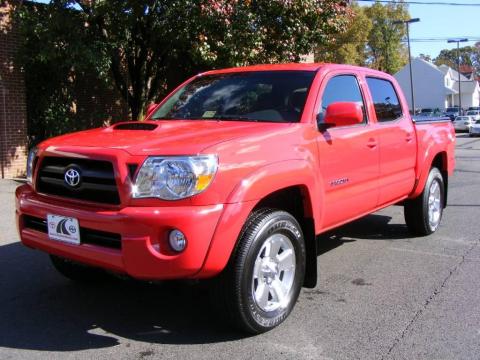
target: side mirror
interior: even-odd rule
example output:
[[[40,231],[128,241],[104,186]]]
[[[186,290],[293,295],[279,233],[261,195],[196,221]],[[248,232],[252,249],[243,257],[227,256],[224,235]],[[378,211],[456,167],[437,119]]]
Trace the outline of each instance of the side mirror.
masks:
[[[353,102],[338,102],[332,103],[327,107],[325,114],[323,128],[346,126],[354,125],[363,123],[364,119],[364,115],[362,107],[359,103]]]
[[[152,103],[148,105],[145,115],[146,116],[150,115],[155,109],[158,105],[157,103]]]

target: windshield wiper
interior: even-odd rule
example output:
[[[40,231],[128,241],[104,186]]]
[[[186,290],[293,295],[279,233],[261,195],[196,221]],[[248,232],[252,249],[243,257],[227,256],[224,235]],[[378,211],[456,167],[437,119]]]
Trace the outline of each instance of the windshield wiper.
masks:
[[[199,117],[190,118],[186,117],[159,117],[151,118],[151,120],[211,120],[232,121],[247,121],[258,122],[262,120],[260,120],[251,118],[243,116],[229,115],[217,115],[213,117],[203,117],[205,118]]]
[[[152,117],[151,120],[186,120],[186,118],[178,117]]]
[[[247,117],[243,116],[233,115],[215,115],[214,117],[208,118],[203,118],[203,120],[216,120],[235,121],[252,121],[256,122],[260,121],[260,120]]]

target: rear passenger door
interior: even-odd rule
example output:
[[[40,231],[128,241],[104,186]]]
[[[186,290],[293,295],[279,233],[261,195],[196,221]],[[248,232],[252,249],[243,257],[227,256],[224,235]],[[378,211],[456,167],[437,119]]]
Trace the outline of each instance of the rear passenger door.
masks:
[[[364,120],[362,124],[330,128],[326,130],[319,130],[317,140],[319,151],[319,176],[323,178],[325,190],[323,227],[332,227],[373,210],[377,203],[378,195],[379,156],[378,141],[374,129],[368,118],[362,89],[359,78],[353,74],[334,73],[325,79],[321,87],[319,99],[317,103],[317,120],[321,129],[324,115],[328,105],[338,102],[356,102],[362,105],[364,112]]]
[[[410,193],[414,187],[415,177],[416,153],[416,137],[414,126],[409,115],[404,113],[396,91],[392,82],[386,79],[366,76],[366,80],[374,105],[378,131],[380,154],[379,200],[378,205],[380,206],[401,198]]]

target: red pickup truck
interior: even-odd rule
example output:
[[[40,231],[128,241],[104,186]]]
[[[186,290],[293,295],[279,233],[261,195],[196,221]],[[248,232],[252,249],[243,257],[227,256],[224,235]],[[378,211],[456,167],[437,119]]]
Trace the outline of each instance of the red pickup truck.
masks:
[[[415,235],[428,235],[438,228],[447,199],[448,180],[453,171],[455,135],[450,121],[413,122],[403,95],[395,79],[385,73],[358,67],[329,64],[285,64],[256,66],[211,71],[195,76],[181,85],[161,103],[150,110],[145,121],[118,123],[112,126],[69,134],[47,140],[30,153],[27,170],[29,182],[16,190],[16,213],[21,240],[26,246],[48,252],[56,269],[71,279],[93,281],[99,268],[148,280],[213,278],[215,293],[230,319],[250,333],[260,333],[275,327],[288,316],[295,304],[302,286],[315,287],[317,272],[316,235],[393,204],[403,204],[408,229]]]

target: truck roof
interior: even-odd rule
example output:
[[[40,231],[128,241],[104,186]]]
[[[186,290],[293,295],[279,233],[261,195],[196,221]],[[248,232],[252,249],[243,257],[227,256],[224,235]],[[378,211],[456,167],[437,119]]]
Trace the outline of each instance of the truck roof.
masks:
[[[280,64],[262,64],[246,66],[221,69],[208,71],[198,75],[206,75],[237,72],[262,71],[317,71],[321,68],[328,68],[334,70],[346,70],[358,72],[362,72],[383,77],[392,77],[385,73],[371,69],[357,66],[331,63],[284,63]]]

